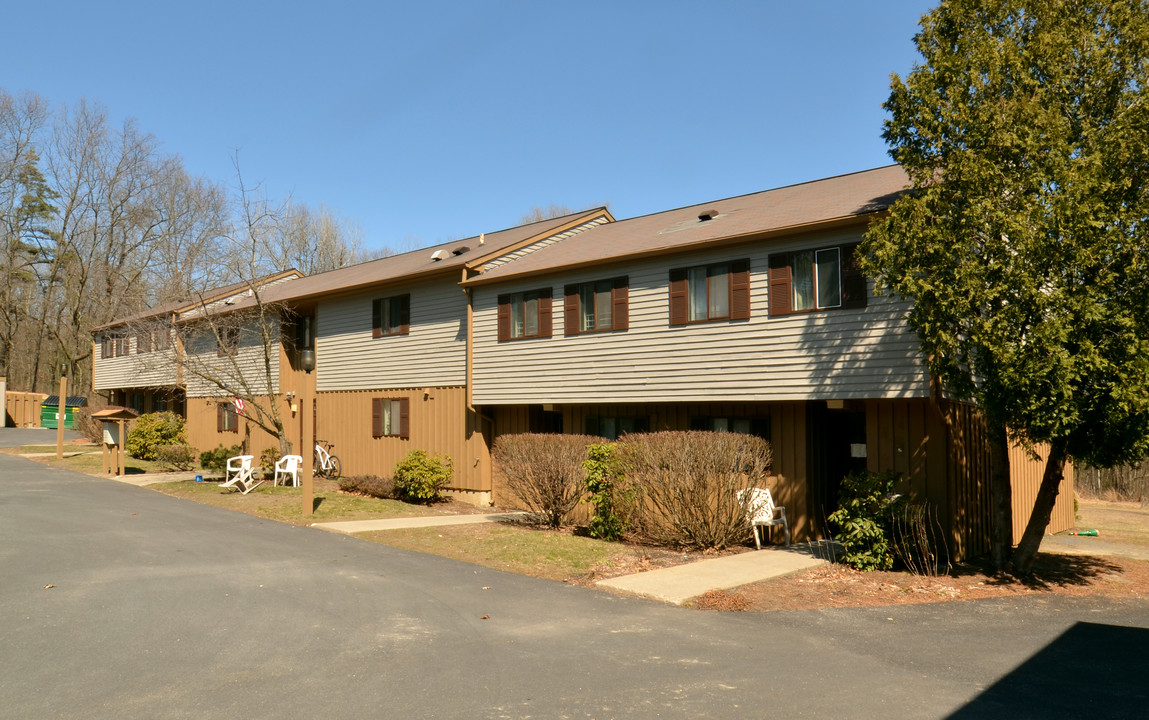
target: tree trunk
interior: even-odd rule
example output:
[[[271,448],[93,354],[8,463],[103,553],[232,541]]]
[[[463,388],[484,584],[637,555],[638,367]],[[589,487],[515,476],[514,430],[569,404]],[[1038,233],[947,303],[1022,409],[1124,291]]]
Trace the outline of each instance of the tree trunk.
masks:
[[[1011,483],[1007,434],[1004,426],[990,426],[988,430],[991,468],[990,477],[991,507],[991,557],[995,570],[1000,571],[1005,568],[1012,542],[1011,494]]]
[[[1056,501],[1063,476],[1067,456],[1064,442],[1057,442],[1050,447],[1042,480],[1031,515],[1023,535],[1013,555],[1012,561],[1013,573],[1023,577],[1032,574],[1033,565]]]

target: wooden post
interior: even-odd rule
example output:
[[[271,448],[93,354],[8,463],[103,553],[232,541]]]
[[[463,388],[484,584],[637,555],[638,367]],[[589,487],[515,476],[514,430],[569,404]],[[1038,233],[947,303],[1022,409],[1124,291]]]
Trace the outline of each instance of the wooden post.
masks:
[[[122,476],[126,474],[126,464],[125,449],[126,433],[125,420],[121,419],[118,422],[118,455],[119,475]]]
[[[60,384],[58,404],[57,431],[57,448],[56,455],[57,459],[63,459],[63,445],[66,411],[66,405],[67,377],[62,372],[60,380]]]
[[[302,501],[302,511],[304,518],[313,515],[313,473],[315,450],[311,439],[314,432],[310,381],[312,375],[308,371],[304,377],[299,402],[302,416],[300,446],[299,454],[302,459],[301,471]]]

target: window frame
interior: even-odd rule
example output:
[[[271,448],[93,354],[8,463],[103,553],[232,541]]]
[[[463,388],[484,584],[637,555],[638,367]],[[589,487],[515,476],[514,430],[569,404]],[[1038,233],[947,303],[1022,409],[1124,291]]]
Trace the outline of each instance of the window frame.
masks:
[[[751,318],[750,299],[750,259],[741,259],[674,268],[669,271],[669,289],[670,326],[694,325],[706,323],[745,320]],[[711,302],[711,277],[716,277],[713,271],[724,267],[728,269],[725,273],[726,295],[726,315],[710,315]],[[692,294],[691,276],[701,272],[706,279],[706,317],[690,319],[690,302]]]
[[[608,279],[604,279],[565,285],[564,290],[564,335],[569,336],[624,331],[629,330],[629,292],[628,275]],[[609,306],[611,315],[609,326],[597,327],[599,314],[597,299],[602,293],[595,291],[596,286],[606,284],[609,288]],[[594,315],[596,327],[582,330],[582,319],[584,314],[583,291],[589,288],[595,301]]]
[[[129,355],[129,336],[126,331],[114,331],[103,334],[101,341],[101,346],[100,359],[112,359]]]
[[[410,292],[401,294],[376,298],[372,300],[372,338],[378,338],[405,335],[410,334],[410,318],[411,296]],[[384,325],[384,314],[388,315],[386,327]],[[387,310],[386,314],[384,311],[385,303]]]
[[[230,326],[224,327],[217,327],[215,331],[218,357],[233,356],[238,352],[240,344],[240,332],[239,328]]]
[[[553,287],[535,289],[497,295],[497,308],[498,342],[527,340],[553,337]],[[535,333],[526,335],[527,320],[526,313],[528,300],[536,300],[536,314]],[[513,318],[515,301],[523,305],[523,334],[515,335]]]
[[[217,432],[231,432],[238,433],[238,424],[239,414],[232,402],[219,402],[217,405]]]
[[[402,439],[410,439],[410,399],[405,397],[373,397],[372,402],[372,438],[395,437]],[[389,423],[384,423],[384,402],[390,406]],[[394,416],[398,411],[398,419]]]
[[[858,266],[856,254],[858,243],[847,243],[772,254],[768,255],[768,300],[770,317],[863,308],[867,307],[867,283]],[[818,253],[837,250],[838,292],[838,305],[821,305],[818,268]],[[795,310],[793,261],[796,256],[809,253],[813,257],[812,291],[813,307]]]

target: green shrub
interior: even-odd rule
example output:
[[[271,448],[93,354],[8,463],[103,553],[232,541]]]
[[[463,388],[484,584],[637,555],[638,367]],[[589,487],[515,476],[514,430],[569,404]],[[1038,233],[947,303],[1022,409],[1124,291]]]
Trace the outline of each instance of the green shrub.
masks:
[[[155,447],[162,445],[170,445],[187,444],[183,418],[171,412],[145,413],[133,421],[126,440],[126,452],[134,458],[148,460],[156,460]]]
[[[280,460],[281,456],[280,448],[272,447],[262,451],[260,455],[260,467],[264,476],[269,478],[274,475],[276,463]]]
[[[495,443],[492,453],[499,472],[505,480],[509,489],[527,509],[533,513],[546,525],[557,528],[569,522],[569,516],[586,491],[586,474],[582,464],[587,457],[587,447],[602,440],[594,436],[525,433],[500,436]]]
[[[591,537],[612,541],[620,539],[626,529],[626,522],[618,513],[619,499],[615,495],[623,489],[619,486],[625,477],[613,443],[598,443],[587,447],[587,459],[581,464],[586,471],[586,488],[589,495],[588,501],[593,505],[594,510],[588,524],[588,532]]]
[[[892,567],[894,558],[893,548],[890,540],[893,517],[899,505],[892,492],[899,480],[897,473],[861,471],[849,474],[843,479],[839,493],[839,508],[829,515],[828,520],[840,530],[835,537],[844,548],[843,562],[861,571],[888,570]]]
[[[360,494],[383,499],[390,499],[395,497],[394,488],[392,480],[372,475],[360,475],[356,476],[344,476],[339,479],[339,487],[341,491]]]
[[[651,543],[702,549],[719,549],[744,542],[749,535],[744,510],[738,500],[739,491],[763,484],[772,459],[770,444],[761,438],[742,433],[697,431],[671,431],[624,435],[617,444],[636,500],[631,528],[641,538]]]
[[[217,449],[204,452],[200,454],[200,465],[206,470],[221,473],[225,471],[227,460],[231,457],[240,455],[242,451],[239,444],[226,448],[221,444]]]
[[[192,446],[184,444],[174,444],[172,445],[161,445],[154,447],[155,459],[169,469],[185,471],[193,469],[196,458],[196,450]]]
[[[412,450],[407,457],[396,465],[393,480],[394,493],[397,498],[407,502],[428,503],[441,500],[440,490],[449,483],[453,473],[453,464],[450,457],[429,456],[424,450]]]

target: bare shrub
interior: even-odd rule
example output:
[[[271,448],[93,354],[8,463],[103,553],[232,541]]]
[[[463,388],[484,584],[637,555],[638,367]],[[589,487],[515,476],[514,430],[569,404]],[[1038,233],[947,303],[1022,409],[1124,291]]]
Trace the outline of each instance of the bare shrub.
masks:
[[[392,480],[372,475],[358,475],[356,476],[344,476],[339,479],[339,487],[341,491],[361,494],[382,499],[391,499],[395,496]]]
[[[585,479],[586,473],[582,464],[587,458],[587,447],[602,440],[598,437],[582,435],[526,434],[503,435],[497,439],[492,452],[495,461],[509,488],[530,511],[538,515],[542,522],[552,527],[559,527],[568,522],[571,513],[586,491]]]
[[[175,470],[188,471],[194,468],[198,453],[194,447],[184,444],[169,444],[155,446],[154,451],[155,459],[166,468]]]
[[[944,531],[934,512],[927,503],[903,504],[890,515],[891,541],[895,558],[912,574],[931,577],[947,574],[951,568]]]
[[[707,549],[721,549],[745,540],[749,533],[737,495],[739,491],[760,485],[771,463],[771,450],[768,442],[755,436],[729,432],[674,431],[627,435],[619,440],[620,452],[636,494],[631,528],[644,540],[659,544]]]
[[[105,409],[102,407],[80,407],[75,410],[73,418],[73,429],[82,434],[85,438],[94,443],[99,444],[103,442],[103,423],[92,418],[92,412],[96,410]]]

